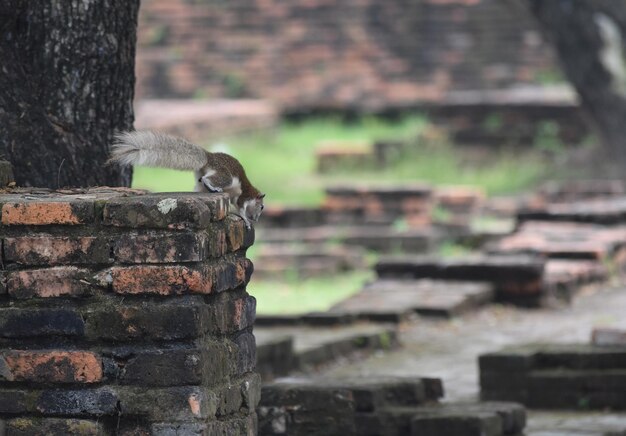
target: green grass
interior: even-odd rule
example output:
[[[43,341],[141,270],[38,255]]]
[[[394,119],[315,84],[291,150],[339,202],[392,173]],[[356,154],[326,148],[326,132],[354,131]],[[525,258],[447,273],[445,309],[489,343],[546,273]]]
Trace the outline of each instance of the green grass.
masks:
[[[373,273],[360,271],[341,274],[330,277],[312,278],[304,280],[274,280],[268,281],[253,279],[247,288],[248,292],[257,298],[257,312],[261,314],[295,314],[316,311],[325,311],[334,304],[357,292],[367,280],[371,279]]]
[[[384,169],[346,169],[331,175],[320,175],[315,172],[315,147],[323,140],[372,141],[378,139],[408,139],[415,138],[428,127],[427,119],[419,115],[410,115],[395,121],[367,117],[351,123],[344,123],[334,118],[314,118],[301,123],[289,122],[281,124],[275,132],[226,139],[218,145],[219,149],[229,152],[241,161],[254,184],[268,195],[267,200],[271,203],[299,205],[316,205],[322,200],[324,186],[333,183],[365,181],[375,183],[388,183],[408,181],[420,181],[437,185],[463,184],[481,187],[489,194],[500,194],[521,191],[536,182],[546,171],[546,157],[537,151],[527,150],[518,153],[508,150],[492,150],[478,163],[468,162],[467,151],[453,147],[441,141],[415,143],[411,150],[394,164]],[[160,169],[137,167],[135,171],[133,186],[161,192],[192,190],[194,181],[191,173]]]

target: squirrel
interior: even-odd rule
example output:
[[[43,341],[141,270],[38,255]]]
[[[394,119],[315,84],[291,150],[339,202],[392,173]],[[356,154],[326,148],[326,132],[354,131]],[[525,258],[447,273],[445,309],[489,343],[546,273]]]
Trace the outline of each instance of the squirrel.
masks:
[[[139,165],[168,168],[180,170],[193,170],[197,181],[194,190],[198,192],[223,192],[229,195],[231,205],[235,207],[247,228],[251,229],[251,222],[257,222],[264,207],[264,195],[251,184],[242,166],[238,160],[228,154],[209,152],[197,145],[193,144],[182,138],[151,131],[129,131],[116,134],[109,163],[116,163],[124,165]]]

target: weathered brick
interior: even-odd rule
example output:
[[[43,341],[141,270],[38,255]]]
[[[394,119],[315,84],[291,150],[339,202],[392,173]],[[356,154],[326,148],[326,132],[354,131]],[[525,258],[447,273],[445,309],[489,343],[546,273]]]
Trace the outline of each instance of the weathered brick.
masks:
[[[2,205],[2,224],[7,225],[75,225],[93,222],[95,215],[94,201],[75,201],[70,200],[64,201],[23,200],[19,202],[8,202]]]
[[[318,387],[314,384],[305,384],[276,383],[264,385],[262,389],[261,401],[257,410],[259,417],[259,429],[261,434],[272,435],[279,434],[310,435],[355,435],[356,431],[354,419],[355,407],[354,401],[351,391],[339,388]],[[277,427],[282,427],[280,431],[275,431]]]
[[[94,383],[102,380],[103,375],[101,358],[96,353],[81,351],[46,351],[12,350],[0,354],[0,380],[20,382],[53,383]]]
[[[242,258],[231,260],[221,260],[214,268],[214,275],[213,292],[220,292],[233,289],[248,283],[253,272],[253,263],[248,259]]]
[[[98,436],[104,434],[105,430],[103,424],[95,420],[56,418],[18,418],[7,421],[6,428],[6,436],[65,436],[69,435],[76,436]]]
[[[247,435],[250,436],[259,434],[258,431],[258,422],[256,414],[252,413],[246,417],[242,417],[236,416],[232,418],[212,421],[207,424],[206,434],[213,436]]]
[[[151,232],[147,234],[130,233],[122,235],[115,240],[113,248],[115,260],[122,263],[161,263],[184,262],[198,262],[206,259],[208,248],[208,238],[206,233],[175,232]]]
[[[201,386],[181,386],[175,387],[152,389],[146,389],[142,387],[119,387],[116,391],[120,402],[119,407],[122,414],[146,416],[151,421],[183,421],[204,420],[214,417],[217,410],[218,398],[214,392]]]
[[[231,415],[239,411],[243,402],[241,386],[237,382],[233,383],[229,383],[225,386],[220,387],[216,390],[218,401],[216,415],[220,417]]]
[[[89,416],[118,415],[117,405],[118,401],[118,395],[111,388],[103,387],[105,388],[77,390],[62,390],[60,389],[40,391],[34,408],[32,412],[36,411],[44,415]]]
[[[153,351],[132,351],[130,357],[124,359],[118,378],[121,384],[136,384],[144,386],[176,386],[197,384],[210,385],[226,378],[232,371],[230,367],[235,365],[231,358],[231,352],[225,344],[216,342],[204,344],[201,348],[166,350],[161,349]]]
[[[157,423],[152,425],[150,429],[146,434],[146,436],[178,436],[187,435],[192,436],[215,435],[217,433],[209,433],[208,428],[206,423],[189,423],[179,422],[177,423]],[[230,433],[233,434],[245,434],[243,433]],[[136,436],[134,432],[132,436]]]
[[[502,434],[502,420],[496,413],[468,412],[452,412],[448,413],[437,411],[431,413],[422,413],[414,417],[411,421],[410,427],[412,436],[437,436],[441,435],[460,436],[497,436]]]
[[[244,293],[244,295],[239,295],[231,293],[220,293],[214,297],[208,308],[208,313],[207,326],[210,334],[219,334],[221,335],[235,333],[253,325],[256,314],[256,299]]]
[[[212,258],[218,258],[223,256],[228,252],[227,233],[224,227],[219,227],[212,230],[209,236],[208,247],[208,256]]]
[[[0,337],[10,338],[66,336],[82,336],[85,331],[85,323],[80,313],[74,310],[54,308],[30,309],[8,308],[0,308]]]
[[[261,391],[262,383],[260,375],[254,372],[251,372],[246,374],[240,381],[240,386],[242,393],[242,397],[243,401],[242,406],[244,408],[249,412],[253,412],[259,404],[261,397]]]
[[[236,251],[241,249],[250,247],[254,243],[255,233],[253,226],[249,229],[248,229],[242,219],[233,215],[231,215],[226,218],[227,229],[228,251]]]
[[[237,364],[237,374],[243,374],[254,370],[256,365],[256,341],[254,335],[249,332],[244,332],[237,335],[233,340],[236,346],[237,356],[236,362]]]
[[[207,228],[210,222],[223,219],[225,215],[223,208],[223,198],[227,198],[225,194],[187,193],[172,193],[167,195],[159,194],[136,197],[116,198],[107,202],[104,209],[104,224],[119,227],[142,228],[192,229]]]
[[[90,284],[87,280],[90,275],[90,270],[79,268],[72,266],[62,266],[42,269],[17,271],[8,273],[7,280],[7,289],[10,296],[15,298],[22,299],[37,297],[46,298],[64,296],[71,296],[76,297],[85,295],[90,290]]]
[[[110,261],[107,241],[101,238],[90,236],[78,236],[74,237],[64,236],[39,235],[35,236],[10,237],[5,239],[4,246],[4,256],[6,262],[13,262],[28,265],[87,264],[107,263]]]
[[[168,301],[158,304],[137,304],[125,303],[121,306],[110,306],[102,305],[88,309],[83,313],[86,320],[86,334],[89,339],[102,339],[120,341],[128,341],[140,339],[167,340],[183,339],[200,337],[204,334],[206,327],[207,310],[201,302],[181,297],[174,302]]]
[[[98,276],[105,282],[110,281],[113,291],[119,294],[146,294],[173,295],[187,293],[196,293],[207,294],[211,292],[213,280],[213,269],[207,265],[202,265],[198,267],[191,267],[179,265],[165,265],[153,266],[135,265],[137,266],[114,267]]]
[[[29,406],[36,397],[36,393],[32,393],[22,389],[0,389],[0,413],[5,414],[22,414],[29,411]]]

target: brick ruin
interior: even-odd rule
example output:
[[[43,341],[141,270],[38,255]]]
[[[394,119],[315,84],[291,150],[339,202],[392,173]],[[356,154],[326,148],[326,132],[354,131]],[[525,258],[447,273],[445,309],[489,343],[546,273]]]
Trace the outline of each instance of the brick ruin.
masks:
[[[256,348],[252,329],[257,301],[245,292],[252,272],[252,264],[246,257],[246,250],[254,241],[254,231],[247,231],[241,220],[227,215],[227,197],[222,194],[148,194],[127,189],[94,188],[58,191],[39,189],[7,189],[1,195],[2,282],[0,302],[0,433],[10,435],[83,435],[118,434],[123,435],[256,434],[257,422],[255,411],[260,395],[260,376],[255,372]]]
[[[398,0],[382,2],[371,0],[344,2],[326,0],[285,2],[248,0],[191,2],[182,0],[145,0],[141,6],[137,65],[139,98],[259,98],[271,100],[286,111],[308,111],[312,109],[338,109],[375,110],[413,106],[420,102],[438,101],[450,91],[504,89],[515,85],[559,82],[559,72],[554,54],[544,41],[523,2],[503,2],[496,0]]]

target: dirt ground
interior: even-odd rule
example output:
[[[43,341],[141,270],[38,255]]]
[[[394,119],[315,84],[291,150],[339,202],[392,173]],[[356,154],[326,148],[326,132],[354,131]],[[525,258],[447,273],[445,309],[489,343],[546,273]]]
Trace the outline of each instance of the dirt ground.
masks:
[[[423,319],[403,326],[400,337],[403,347],[397,351],[377,354],[363,361],[340,364],[326,370],[326,376],[333,377],[380,374],[404,376],[420,375],[443,378],[446,394],[445,401],[476,400],[479,396],[478,369],[477,357],[481,354],[497,350],[507,345],[534,342],[553,342],[564,343],[589,342],[593,327],[609,327],[626,328],[626,286],[601,289],[587,289],[577,296],[571,306],[551,309],[529,310],[493,305],[455,319],[434,321]],[[615,432],[626,435],[626,413],[598,412],[568,412],[530,411],[526,435],[530,436],[599,435]]]

